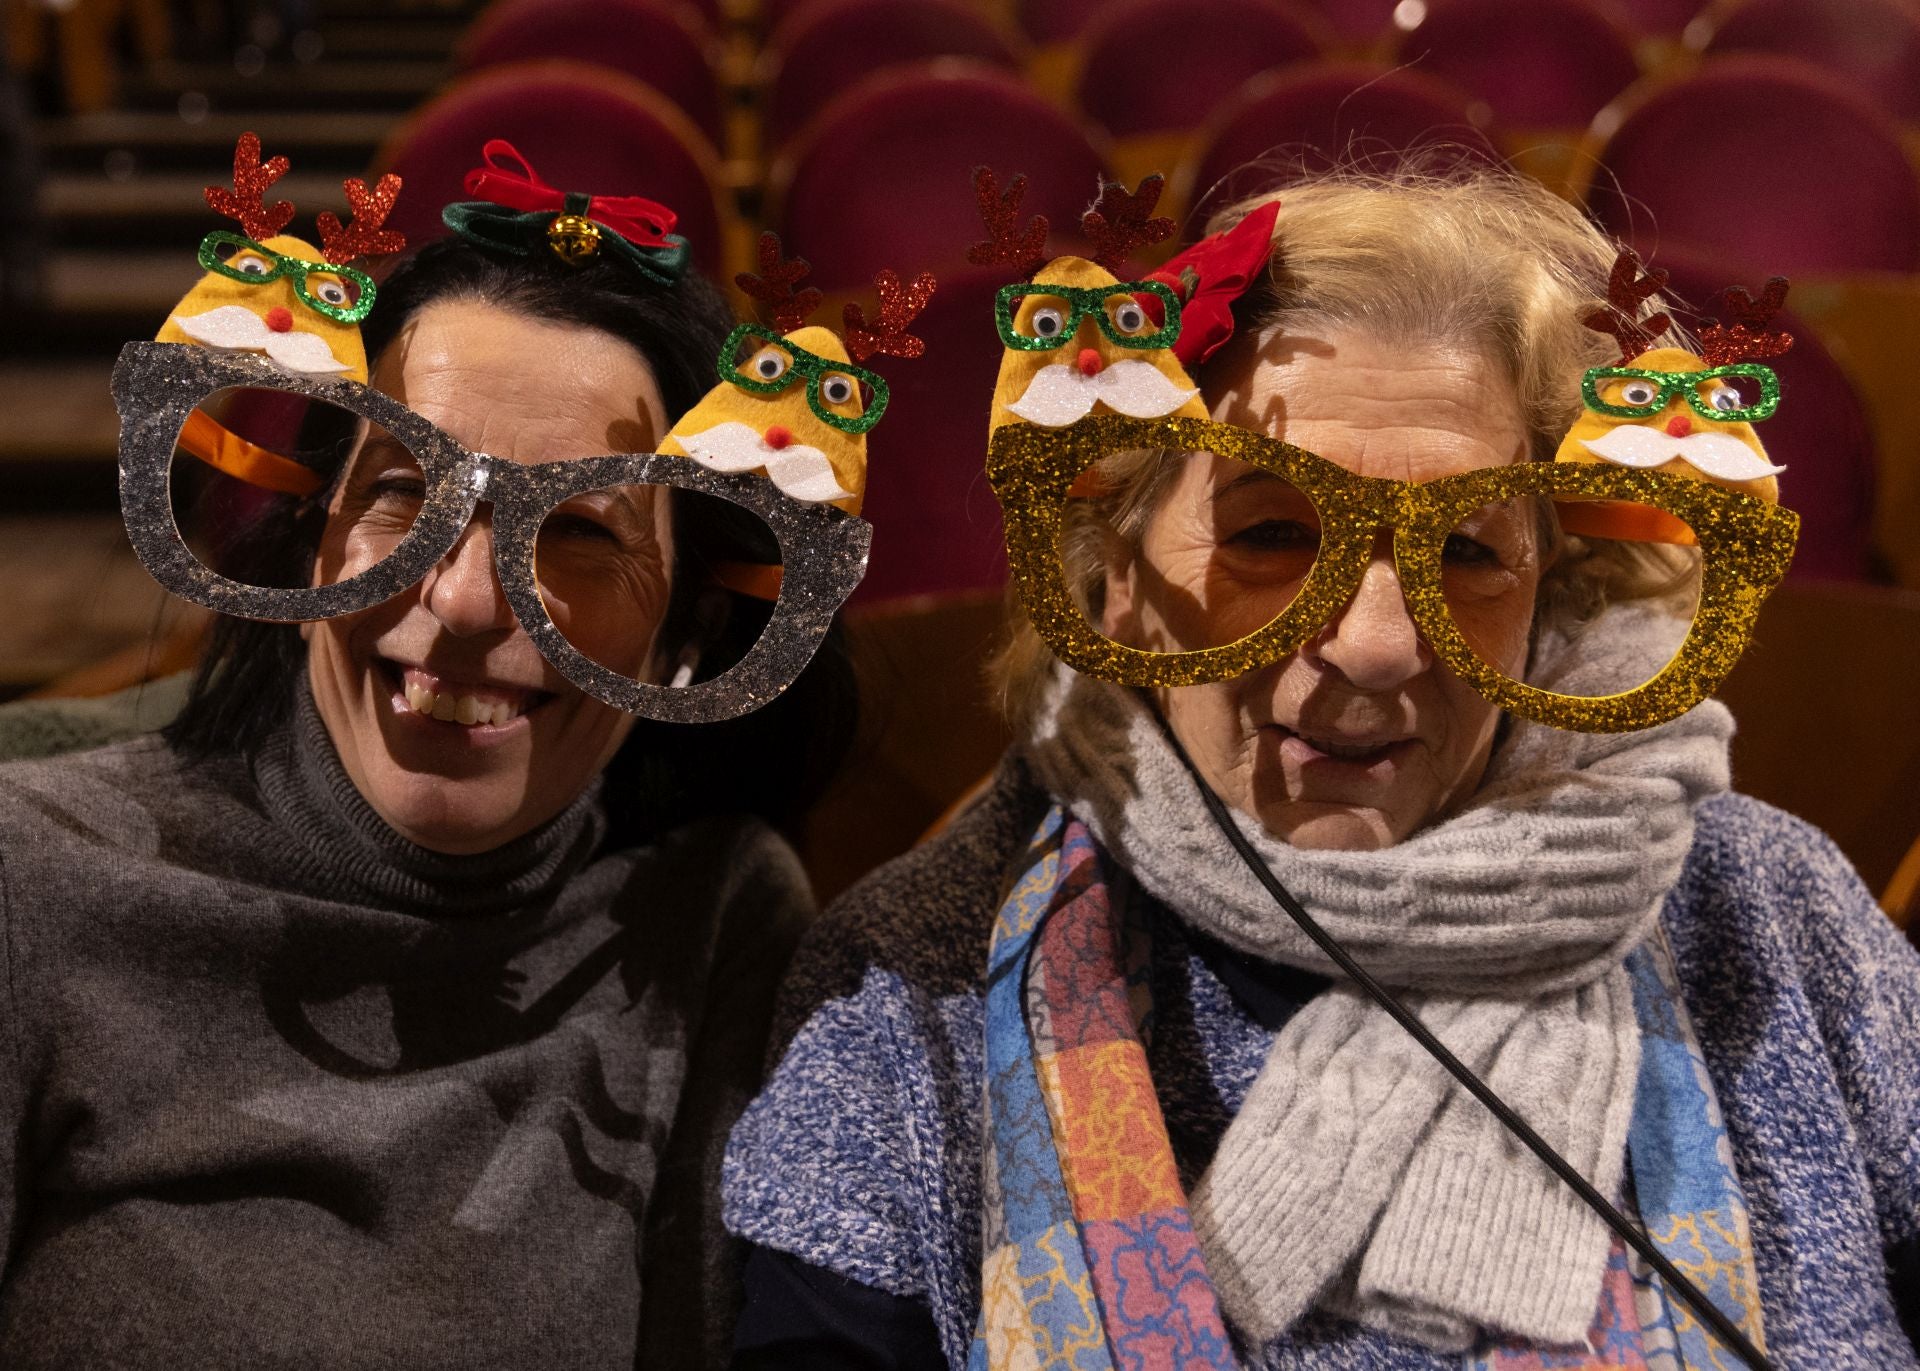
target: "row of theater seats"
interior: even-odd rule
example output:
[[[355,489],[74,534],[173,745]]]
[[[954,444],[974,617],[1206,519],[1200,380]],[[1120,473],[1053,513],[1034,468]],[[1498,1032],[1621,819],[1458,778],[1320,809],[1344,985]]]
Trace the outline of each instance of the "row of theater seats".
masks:
[[[1794,301],[1816,305],[1781,373],[1792,398],[1769,431],[1790,466],[1805,528],[1796,574],[1861,578],[1920,516],[1920,430],[1904,413],[1905,380],[1883,335],[1902,331],[1899,291],[1920,279],[1920,187],[1901,127],[1849,83],[1801,60],[1718,55],[1606,103],[1632,75],[1576,25],[1573,48],[1528,17],[1576,12],[1618,30],[1619,17],[1581,0],[1402,0],[1391,46],[1417,64],[1322,59],[1336,16],[1264,0],[1154,0],[1021,6],[1034,41],[1079,53],[1077,96],[1064,100],[1019,65],[1025,40],[1006,20],[949,0],[809,0],[767,7],[772,36],[744,82],[722,89],[696,57],[715,19],[664,0],[500,0],[476,21],[460,51],[470,73],[403,125],[380,158],[410,182],[397,219],[417,239],[439,232],[432,209],[454,198],[485,137],[509,137],[555,185],[640,191],[675,206],[701,265],[724,280],[747,265],[758,226],[770,226],[811,262],[833,316],[883,268],[936,271],[943,286],[918,329],[930,342],[926,360],[889,365],[895,407],[872,437],[876,544],[866,597],[993,584],[1000,578],[997,511],[979,473],[987,396],[999,354],[989,304],[1001,277],[963,264],[978,229],[968,171],[981,164],[1029,175],[1028,208],[1052,219],[1054,251],[1073,250],[1076,220],[1100,174],[1172,173],[1168,203],[1196,233],[1212,208],[1281,183],[1301,165],[1444,140],[1448,157],[1493,159],[1541,145],[1580,146],[1562,186],[1611,231],[1673,269],[1682,298],[1704,307],[1720,287],[1781,271],[1803,279]],[[1748,9],[1796,4],[1803,13],[1903,11],[1908,0],[1730,0],[1709,9],[1717,32],[1735,31]],[[1416,45],[1449,33],[1479,35],[1472,73]],[[764,167],[724,159],[717,147],[745,120],[759,129],[745,144],[772,151]],[[1863,272],[1894,291],[1858,307]],[[1606,76],[1586,84],[1556,78],[1554,62]],[[1920,546],[1893,570],[1920,586]],[[1821,333],[1840,338],[1842,362],[1822,346]],[[1472,25],[1504,15],[1499,34]],[[1097,104],[1095,89],[1129,95]]]

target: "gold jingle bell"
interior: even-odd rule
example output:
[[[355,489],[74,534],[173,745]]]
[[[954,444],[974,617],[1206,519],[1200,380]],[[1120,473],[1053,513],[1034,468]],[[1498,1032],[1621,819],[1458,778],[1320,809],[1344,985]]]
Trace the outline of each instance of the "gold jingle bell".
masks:
[[[547,230],[548,243],[555,255],[569,265],[579,265],[593,257],[599,251],[601,231],[599,227],[586,217],[575,214],[560,214],[552,220]]]

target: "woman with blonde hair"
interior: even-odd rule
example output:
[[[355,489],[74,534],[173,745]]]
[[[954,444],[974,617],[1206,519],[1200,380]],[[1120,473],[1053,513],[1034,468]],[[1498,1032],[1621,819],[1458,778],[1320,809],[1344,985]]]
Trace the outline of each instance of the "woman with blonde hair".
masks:
[[[1608,294],[1616,247],[1547,191],[1492,171],[1441,176],[1330,174],[1225,212],[1188,260],[1204,279],[1237,225],[1258,224],[1250,288],[1210,320],[1190,296],[1183,328],[1232,336],[1194,375],[1213,421],[1181,419],[1194,444],[1111,454],[1065,504],[1057,576],[1083,625],[1020,626],[999,667],[1019,737],[986,793],[941,834],[844,895],[804,943],[786,988],[783,1059],[729,1145],[726,1222],[755,1245],[735,1365],[1437,1367],[1735,1365],[1734,1351],[1781,1366],[1909,1367],[1920,1220],[1920,965],[1825,836],[1728,788],[1729,713],[1712,700],[1633,721],[1607,712],[1725,668],[1699,657],[1731,610],[1714,563],[1729,523],[1766,515],[1762,502],[1692,484],[1698,546],[1606,540],[1538,494],[1610,344],[1583,322]],[[1605,1202],[1639,1219],[1605,1218],[1516,1137],[1276,902],[1292,898]],[[1296,609],[1321,621],[1268,660],[1243,649]],[[1016,581],[1033,579],[1031,517],[1008,507]],[[1144,660],[1162,675],[1151,690],[1098,679]],[[1344,556],[1337,595],[1304,567]],[[1639,472],[1591,478],[1654,490]],[[1642,343],[1679,342],[1651,317]]]

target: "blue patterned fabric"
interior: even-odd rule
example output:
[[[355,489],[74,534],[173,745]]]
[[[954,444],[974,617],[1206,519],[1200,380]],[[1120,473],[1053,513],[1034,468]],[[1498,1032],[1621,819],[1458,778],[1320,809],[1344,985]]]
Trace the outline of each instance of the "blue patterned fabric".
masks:
[[[1663,913],[1682,1005],[1691,1016],[1705,1071],[1720,1101],[1732,1165],[1747,1201],[1768,1350],[1778,1367],[1879,1371],[1920,1369],[1888,1294],[1888,1254],[1920,1247],[1920,960],[1882,915],[1845,860],[1819,832],[1754,800],[1729,795],[1702,805],[1689,862]],[[808,937],[788,983],[780,1067],[734,1132],[727,1163],[726,1223],[745,1238],[929,1306],[951,1368],[965,1367],[980,1303],[982,1096],[988,937],[1008,877],[1050,801],[1013,762],[988,796],[939,839],[887,866],[840,900]],[[1264,1061],[1269,1034],[1210,971],[1176,918],[1153,914],[1150,977],[1157,1012],[1148,1048],[1152,1077],[1185,1184],[1191,1185]],[[1314,1314],[1271,1344],[1239,1352],[1262,1371],[1457,1371],[1461,1362]],[[1685,1193],[1679,1167],[1633,1178],[1652,1195]]]

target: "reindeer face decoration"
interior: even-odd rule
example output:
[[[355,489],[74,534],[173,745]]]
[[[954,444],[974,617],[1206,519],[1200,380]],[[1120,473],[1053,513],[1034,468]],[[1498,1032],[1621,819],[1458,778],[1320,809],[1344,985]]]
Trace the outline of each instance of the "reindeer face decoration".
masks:
[[[1018,214],[1026,178],[1014,176],[1003,195],[990,168],[975,172],[975,191],[990,238],[969,249],[969,260],[980,265],[1005,262],[1032,279],[1002,288],[996,299],[996,321],[1005,350],[995,390],[991,427],[1020,421],[1057,429],[1095,413],[1115,413],[1143,419],[1177,415],[1206,417],[1198,392],[1171,348],[1180,331],[1180,297],[1160,280],[1124,281],[1119,277],[1132,250],[1170,236],[1176,229],[1170,217],[1150,217],[1164,181],[1149,176],[1135,193],[1108,182],[1081,224],[1096,248],[1093,260],[1065,255],[1043,265],[1047,220],[1037,215],[1021,228]]]
[[[194,344],[223,350],[261,353],[287,371],[367,380],[367,364],[357,325],[372,309],[376,291],[371,277],[345,264],[360,255],[398,251],[406,245],[401,234],[381,228],[400,189],[400,178],[387,174],[371,190],[358,178],[344,183],[354,222],[344,227],[333,213],[320,214],[321,248],[280,232],[292,218],[295,206],[285,200],[266,206],[263,195],[290,167],[284,155],[261,163],[259,138],[246,132],[236,145],[233,188],[207,187],[209,206],[239,221],[245,233],[213,232],[200,243],[199,262],[208,274],[174,308],[155,341]]]
[[[760,240],[760,275],[742,274],[735,280],[749,296],[773,308],[774,328],[748,323],[734,329],[721,349],[717,367],[721,382],[680,419],[658,449],[725,473],[762,472],[787,496],[859,514],[866,484],[865,434],[883,417],[890,396],[884,379],[855,363],[877,354],[917,358],[925,343],[905,331],[935,290],[935,278],[925,273],[906,285],[890,270],[875,279],[881,302],[879,320],[870,327],[858,303],[844,307],[845,339],[824,327],[804,323],[823,298],[816,288],[795,289],[810,269],[804,259],[784,259],[777,236],[767,232]]]
[[[1773,415],[1781,394],[1776,374],[1754,359],[1780,355],[1791,346],[1791,336],[1765,327],[1784,301],[1788,283],[1779,277],[1768,282],[1757,302],[1737,287],[1725,293],[1736,322],[1704,329],[1702,353],[1649,346],[1671,322],[1664,312],[1638,318],[1643,302],[1666,283],[1667,273],[1657,270],[1642,275],[1636,255],[1623,248],[1611,275],[1608,304],[1587,317],[1587,327],[1615,336],[1621,343],[1620,364],[1589,369],[1581,383],[1586,410],[1559,446],[1557,462],[1607,462],[1710,482],[1777,504],[1779,466],[1771,463],[1752,425]]]

